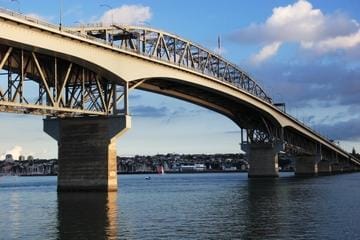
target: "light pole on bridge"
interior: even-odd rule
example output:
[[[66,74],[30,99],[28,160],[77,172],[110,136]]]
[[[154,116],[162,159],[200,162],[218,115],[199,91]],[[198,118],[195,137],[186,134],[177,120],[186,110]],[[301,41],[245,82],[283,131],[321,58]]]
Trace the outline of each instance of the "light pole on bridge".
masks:
[[[62,28],[62,14],[63,0],[59,0],[59,29],[61,32]]]

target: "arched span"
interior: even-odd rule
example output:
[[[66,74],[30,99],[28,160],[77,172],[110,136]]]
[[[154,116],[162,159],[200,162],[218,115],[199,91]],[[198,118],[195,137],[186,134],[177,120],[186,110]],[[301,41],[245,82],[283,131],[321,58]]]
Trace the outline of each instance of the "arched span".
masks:
[[[213,87],[197,83],[191,79],[177,79],[161,76],[163,77],[158,77],[135,80],[136,81],[131,82],[130,87],[152,92],[186,101],[206,108],[219,113],[229,118],[241,128],[251,129],[252,128],[263,128],[263,120],[272,125],[278,128],[282,125],[272,116],[261,109],[255,107],[237,96],[232,94],[228,91],[226,91],[220,86],[213,86]]]

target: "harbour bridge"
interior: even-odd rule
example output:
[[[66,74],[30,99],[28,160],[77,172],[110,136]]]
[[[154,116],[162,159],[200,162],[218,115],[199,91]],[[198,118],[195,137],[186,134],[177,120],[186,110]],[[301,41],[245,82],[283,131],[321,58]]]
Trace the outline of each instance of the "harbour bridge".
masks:
[[[312,175],[354,171],[359,169],[360,161],[340,147],[291,116],[277,106],[261,86],[248,74],[239,67],[220,56],[199,45],[175,35],[151,28],[113,24],[109,26],[97,24],[66,28],[3,9],[0,9],[0,111],[40,115],[44,115],[44,131],[57,140],[59,165],[58,191],[81,190],[117,191],[116,141],[131,125],[128,94],[133,89],[140,89],[184,100],[212,110],[226,116],[237,124],[241,130],[242,149],[246,152],[250,163],[249,177],[278,177],[278,153],[283,152],[293,155],[296,160],[295,169],[296,175]]]

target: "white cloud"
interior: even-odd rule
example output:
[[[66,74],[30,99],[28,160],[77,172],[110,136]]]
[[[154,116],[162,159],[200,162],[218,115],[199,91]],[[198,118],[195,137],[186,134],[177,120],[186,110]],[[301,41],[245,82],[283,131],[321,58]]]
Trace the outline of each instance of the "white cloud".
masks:
[[[262,62],[275,55],[280,47],[281,46],[281,42],[276,42],[272,43],[263,47],[260,51],[260,52],[252,56],[251,61],[254,64],[258,64]]]
[[[345,50],[353,48],[359,45],[360,45],[360,29],[358,32],[351,34],[343,36],[339,36],[332,38],[325,39],[318,42],[306,42],[302,43],[302,47],[305,48],[309,49],[313,49],[321,53],[333,51],[338,50]]]
[[[360,45],[359,38],[359,24],[356,20],[352,19],[345,15],[338,12],[334,14],[325,14],[319,9],[314,8],[311,3],[305,0],[300,0],[291,5],[273,8],[272,14],[264,23],[258,24],[253,24],[246,28],[238,31],[233,35],[234,39],[239,42],[252,43],[256,43],[264,45],[260,52],[254,56],[256,61],[254,62],[259,63],[263,60],[275,55],[279,47],[282,43],[289,42],[298,43],[303,49],[311,49],[323,53],[340,49],[349,49]]]
[[[20,155],[22,155],[23,148],[20,146],[14,146],[14,147],[6,151],[4,154],[0,156],[0,160],[4,160],[7,154],[11,154],[13,157],[13,159],[18,159]]]
[[[266,31],[272,32],[275,36],[273,37],[280,41],[294,41],[310,39],[318,38],[322,31],[323,26],[325,21],[325,18],[321,11],[317,9],[313,9],[312,5],[309,2],[301,0],[294,4],[284,7],[280,7],[274,8],[272,16],[268,18],[264,26]]]
[[[108,25],[113,23],[122,24],[127,24],[132,25],[143,24],[147,21],[151,19],[152,15],[152,13],[150,7],[139,5],[123,5],[120,7],[109,10],[103,14],[103,15],[100,19],[101,22]]]

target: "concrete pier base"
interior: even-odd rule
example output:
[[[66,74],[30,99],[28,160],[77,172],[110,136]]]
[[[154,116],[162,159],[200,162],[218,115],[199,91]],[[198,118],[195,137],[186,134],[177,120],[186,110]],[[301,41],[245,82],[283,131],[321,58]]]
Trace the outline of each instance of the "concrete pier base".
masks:
[[[318,175],[331,175],[332,173],[332,167],[330,162],[329,161],[325,161],[323,160],[318,163]]]
[[[113,191],[117,191],[116,139],[128,129],[131,127],[131,120],[129,116],[115,116],[113,117],[90,117],[47,119],[44,120],[44,131],[58,141],[58,162],[59,166],[58,177],[58,191],[100,191],[104,192]]]
[[[254,144],[249,144],[248,148],[248,153],[250,168],[249,167],[248,177],[251,178],[270,177],[274,178],[279,176],[278,167],[278,153],[280,150],[279,148],[280,144],[273,144],[261,143],[257,144],[253,143]]]
[[[312,155],[308,156],[302,155],[304,156],[298,156],[296,157],[295,170],[295,176],[316,176],[318,172],[318,162],[320,161],[321,157],[320,155]]]
[[[343,167],[341,163],[336,163],[332,164],[332,173],[334,174],[338,174],[343,173]]]
[[[354,171],[354,168],[349,164],[343,164],[342,169],[343,167],[343,173],[349,173]]]

